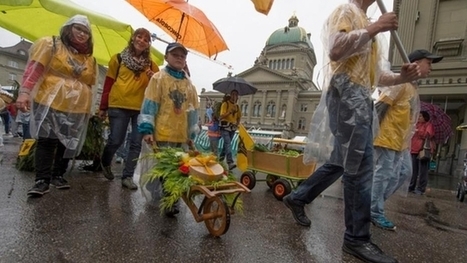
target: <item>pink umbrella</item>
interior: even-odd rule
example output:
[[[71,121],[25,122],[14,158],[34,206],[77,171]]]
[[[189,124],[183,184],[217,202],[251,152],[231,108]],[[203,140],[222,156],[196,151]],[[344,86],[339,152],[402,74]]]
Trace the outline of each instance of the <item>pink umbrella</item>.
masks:
[[[429,103],[421,101],[420,108],[421,111],[427,111],[430,116],[430,122],[434,128],[435,134],[433,139],[435,143],[445,143],[449,137],[453,135],[453,131],[451,125],[451,119],[439,106]]]

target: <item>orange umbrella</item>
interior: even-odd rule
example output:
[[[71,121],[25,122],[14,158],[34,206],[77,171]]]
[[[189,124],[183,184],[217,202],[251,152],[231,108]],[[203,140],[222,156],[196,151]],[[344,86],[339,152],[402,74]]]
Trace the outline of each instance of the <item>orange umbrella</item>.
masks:
[[[267,15],[269,12],[271,8],[274,1],[275,0],[251,0],[254,4],[256,10],[261,13],[265,15]]]
[[[228,48],[223,38],[215,26],[206,16],[201,10],[189,4],[184,0],[126,0],[152,22],[164,30],[168,34],[178,42],[182,44],[186,47],[194,50],[210,57],[216,55],[220,52],[228,49]]]

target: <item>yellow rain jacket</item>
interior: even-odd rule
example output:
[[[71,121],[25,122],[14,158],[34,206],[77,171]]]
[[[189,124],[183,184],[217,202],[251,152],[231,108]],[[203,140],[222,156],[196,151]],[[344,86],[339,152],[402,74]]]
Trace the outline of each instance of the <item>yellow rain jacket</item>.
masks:
[[[383,92],[382,93],[379,100],[389,105],[389,107],[383,119],[377,136],[374,141],[374,146],[382,147],[397,151],[401,151],[408,148],[410,146],[410,142],[419,111],[419,100],[416,88],[412,83],[406,83],[397,86],[388,88],[387,93]]]

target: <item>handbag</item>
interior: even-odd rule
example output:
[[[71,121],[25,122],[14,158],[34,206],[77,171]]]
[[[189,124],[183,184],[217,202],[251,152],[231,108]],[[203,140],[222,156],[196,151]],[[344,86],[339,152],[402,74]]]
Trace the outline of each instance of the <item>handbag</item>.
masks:
[[[417,158],[423,161],[432,159],[431,158],[431,150],[430,141],[427,137],[424,142],[424,144],[422,149],[419,153]]]

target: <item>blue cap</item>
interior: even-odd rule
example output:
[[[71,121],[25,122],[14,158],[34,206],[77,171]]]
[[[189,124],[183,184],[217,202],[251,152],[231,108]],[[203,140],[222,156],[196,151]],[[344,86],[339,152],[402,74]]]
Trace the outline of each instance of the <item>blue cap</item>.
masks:
[[[178,48],[183,50],[181,51],[183,51],[186,56],[188,52],[188,51],[183,45],[177,42],[173,42],[173,43],[168,44],[168,46],[167,46],[165,54],[166,54]]]
[[[412,62],[423,59],[423,58],[432,59],[432,63],[436,63],[442,60],[443,58],[443,56],[438,56],[433,54],[426,50],[422,49],[418,49],[409,54],[408,57],[410,61],[411,62]]]

